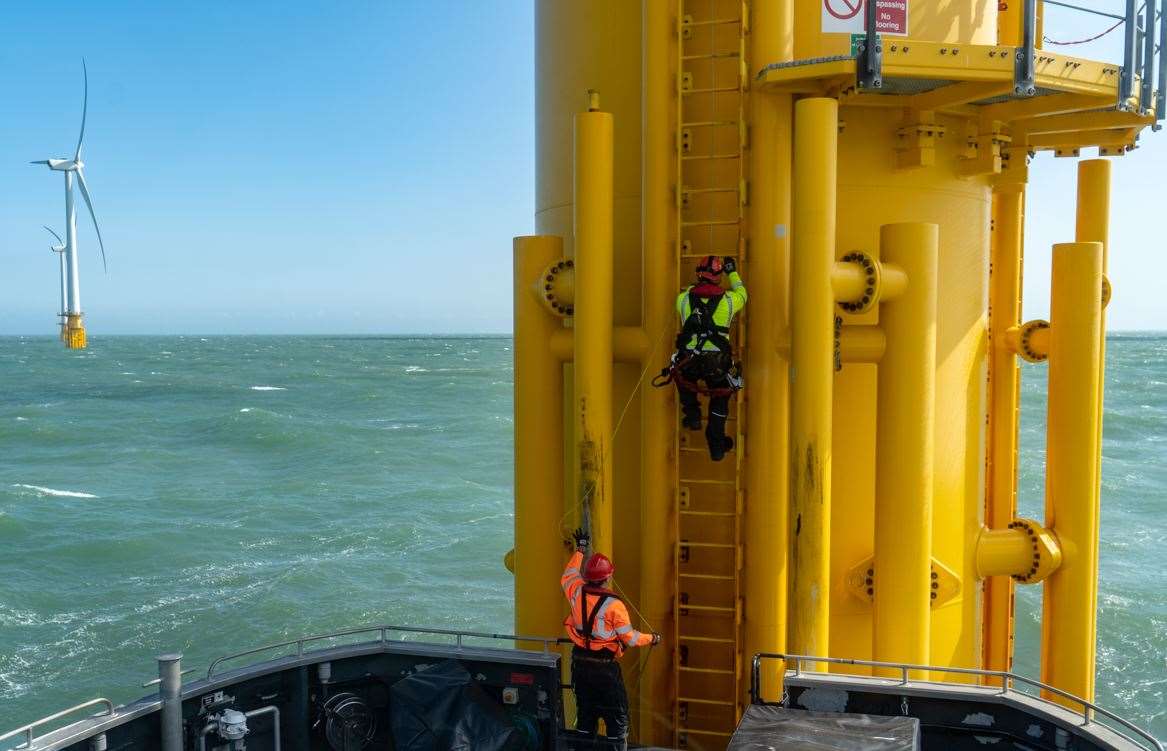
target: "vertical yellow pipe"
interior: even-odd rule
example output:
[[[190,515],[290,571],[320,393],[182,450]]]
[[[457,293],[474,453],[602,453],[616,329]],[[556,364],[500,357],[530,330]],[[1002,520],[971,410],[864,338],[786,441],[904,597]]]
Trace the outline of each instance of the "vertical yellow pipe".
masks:
[[[531,236],[514,238],[514,387],[515,517],[514,524],[515,628],[517,634],[547,636],[560,633],[563,602],[556,577],[564,562],[559,530],[563,507],[562,485],[563,481],[563,424],[559,410],[547,406],[561,404],[563,399],[562,366],[549,348],[550,337],[562,324],[543,307],[537,289],[543,270],[563,254],[563,239],[556,236]]]
[[[673,55],[673,6],[668,0],[645,0],[643,7],[643,150],[643,326],[649,342],[645,370],[653,373],[670,354],[675,315],[672,300],[676,292],[677,274],[672,232],[675,220],[672,192],[673,128],[670,116],[675,82],[670,63]],[[671,613],[675,575],[673,568],[676,521],[674,517],[676,408],[674,390],[653,388],[650,379],[641,379],[642,412],[641,435],[642,504],[641,509],[641,607],[646,623],[641,625],[664,634],[672,634]],[[671,663],[668,652],[677,645],[666,644],[649,652],[641,673],[637,740],[650,745],[663,745],[671,739]]]
[[[1062,565],[1045,583],[1042,626],[1042,681],[1083,698],[1093,701],[1095,681],[1098,511],[1095,503],[1098,486],[1098,399],[1101,350],[1101,289],[1103,245],[1097,241],[1054,245],[1052,271],[1047,432],[1046,526],[1054,530],[1063,551]]]
[[[829,655],[830,535],[834,305],[830,274],[835,261],[838,101],[827,98],[806,98],[794,104],[792,219],[792,324],[790,456],[791,550],[790,642],[795,654]]]
[[[579,468],[579,482],[576,496],[590,515],[592,550],[610,555],[613,551],[612,502],[612,361],[613,288],[613,119],[610,113],[598,111],[598,95],[590,91],[589,111],[576,114],[574,134],[574,181],[575,295],[574,325],[575,459]]]
[[[1108,255],[1110,204],[1111,162],[1104,159],[1082,160],[1078,166],[1077,201],[1075,242],[1102,242],[1102,275],[1108,274]],[[1099,358],[1100,368],[1097,404],[1100,447],[1103,428],[1105,378],[1106,330],[1106,314],[1103,308],[1101,315],[1100,353]],[[1098,485],[1095,495],[1096,510],[1101,519],[1101,449],[1098,453]],[[1095,539],[1096,556],[1099,540]]]
[[[901,266],[909,277],[906,292],[880,307],[881,324],[886,334],[886,348],[879,366],[877,409],[874,568],[875,572],[873,653],[876,660],[927,664],[930,656],[932,515],[937,312],[938,224],[906,223],[881,226],[880,250],[883,261]]]
[[[748,657],[758,652],[784,652],[786,647],[787,548],[774,542],[788,540],[788,431],[789,363],[775,343],[789,340],[788,228],[790,217],[791,96],[757,93],[750,98],[751,148],[750,152],[751,196],[749,231],[750,250],[744,272],[752,293],[746,344],[746,380],[749,389],[745,407],[749,435],[746,447],[746,522],[744,526],[745,586],[744,654]],[[788,1],[755,5],[750,52],[752,68],[791,59],[793,5]],[[762,695],[771,699],[780,695],[780,665],[769,661],[762,677]]]
[[[989,416],[986,473],[986,525],[992,530],[1003,530],[1016,516],[1018,413],[1020,374],[1017,356],[1006,346],[1006,331],[1019,322],[1021,311],[1021,290],[1023,247],[1024,185],[1010,185],[994,192],[994,228],[991,261],[990,297],[990,340],[992,344],[989,367]],[[1014,582],[1010,576],[996,576],[985,580],[983,668],[1006,672],[1012,665],[1014,607]]]

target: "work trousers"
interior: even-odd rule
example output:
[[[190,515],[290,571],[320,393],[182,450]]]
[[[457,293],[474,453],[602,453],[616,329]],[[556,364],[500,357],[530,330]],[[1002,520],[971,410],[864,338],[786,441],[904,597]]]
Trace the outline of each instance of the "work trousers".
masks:
[[[729,389],[730,385],[727,374],[732,364],[729,354],[713,351],[694,354],[680,371],[685,380],[692,384],[703,383],[708,390]],[[709,397],[708,416],[705,429],[705,435],[711,458],[717,461],[723,458],[727,450],[725,428],[728,416],[730,395],[727,390],[723,395]],[[678,395],[685,418],[699,421],[701,416],[701,405],[697,394],[678,383]]]
[[[575,646],[572,656],[572,684],[577,704],[577,730],[595,734],[599,718],[605,721],[607,738],[625,742],[629,732],[629,703],[619,664],[614,658],[594,657],[591,653]]]

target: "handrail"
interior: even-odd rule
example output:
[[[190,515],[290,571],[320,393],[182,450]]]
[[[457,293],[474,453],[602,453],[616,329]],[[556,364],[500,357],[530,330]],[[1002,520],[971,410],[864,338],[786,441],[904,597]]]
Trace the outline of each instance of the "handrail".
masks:
[[[1150,744],[1146,745],[1113,728],[1109,728],[1133,743],[1157,751],[1164,751],[1162,744],[1148,732],[1119,716],[1087,700],[1037,680],[1009,672],[970,668],[929,666],[916,664],[776,653],[756,653],[752,659],[750,694],[752,704],[765,704],[760,695],[760,667],[763,659],[780,660],[785,663],[795,661],[794,671],[786,670],[796,676],[801,675],[804,662],[822,663],[882,668],[901,671],[898,685],[906,686],[910,683],[946,683],[942,681],[909,681],[909,671],[923,671],[972,675],[1002,679],[999,695],[1007,695],[1014,690],[1011,683],[1018,682],[1058,696],[1081,706],[1083,725],[1092,724],[1094,714],[1099,714],[1121,725]],[[844,677],[876,681],[896,680],[892,678],[848,674]],[[1022,694],[1028,697],[1048,702],[1045,698]]]
[[[365,633],[379,632],[379,642],[385,643],[389,632],[452,636],[456,637],[456,647],[463,647],[463,638],[479,638],[523,642],[542,643],[544,653],[549,653],[552,645],[560,643],[563,639],[441,629],[388,625],[369,625],[323,634],[311,635],[292,640],[263,646],[216,658],[208,667],[206,676],[209,680],[213,675],[216,668],[223,662],[284,647],[295,646],[297,658],[303,656],[305,644],[328,639]]]
[[[26,735],[24,744],[14,748],[21,749],[31,749],[35,737],[34,733],[35,729],[43,725],[78,711],[100,704],[105,705],[105,714],[95,714],[94,717],[105,716],[113,716],[115,709],[113,702],[105,698],[95,698],[77,705],[19,727],[0,736],[0,742],[16,736],[22,733]]]

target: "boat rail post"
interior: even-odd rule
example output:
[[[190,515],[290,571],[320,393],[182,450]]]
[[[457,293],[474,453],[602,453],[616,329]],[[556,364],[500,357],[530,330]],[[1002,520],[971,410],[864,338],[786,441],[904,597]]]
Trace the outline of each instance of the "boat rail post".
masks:
[[[881,323],[887,339],[878,379],[874,565],[873,653],[876,661],[928,664],[930,653],[931,601],[937,597],[931,578],[938,283],[938,225],[923,222],[882,225],[880,233],[880,252],[885,261],[903,268],[909,281],[903,294],[881,306]],[[911,677],[927,680],[927,674],[912,670]],[[904,667],[901,678],[904,683],[909,677],[909,671]],[[876,675],[888,673],[877,669]]]
[[[181,653],[168,653],[157,656],[159,679],[159,695],[161,702],[161,751],[183,751],[183,733],[181,691],[182,678]]]
[[[792,311],[790,397],[790,579],[789,622],[790,646],[797,654],[829,654],[832,415],[834,364],[835,301],[832,280],[836,248],[836,209],[838,101],[828,98],[806,98],[794,105],[791,289]],[[825,671],[825,663],[815,663],[811,670]]]
[[[1062,243],[1054,246],[1052,266],[1046,472],[1046,527],[1053,529],[1063,550],[1063,563],[1045,583],[1042,615],[1041,682],[1093,702],[1095,682],[1098,565],[1097,544],[1099,517],[1097,504],[1099,434],[1097,401],[1099,394],[1102,304],[1102,242]],[[1043,690],[1043,697],[1066,705],[1066,698]]]

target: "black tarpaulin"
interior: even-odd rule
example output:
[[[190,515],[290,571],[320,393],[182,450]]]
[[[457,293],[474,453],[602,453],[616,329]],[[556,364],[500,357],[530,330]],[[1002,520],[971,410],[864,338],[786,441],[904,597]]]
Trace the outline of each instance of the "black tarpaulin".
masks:
[[[503,707],[478,686],[464,667],[456,660],[448,660],[433,665],[399,681],[390,688],[390,723],[396,751],[522,751],[526,745],[524,737],[511,721]]]
[[[786,709],[779,706],[751,705],[745,713],[731,739],[727,751],[792,751],[796,749],[816,751],[916,751],[919,747],[919,719],[910,717],[893,717]]]

